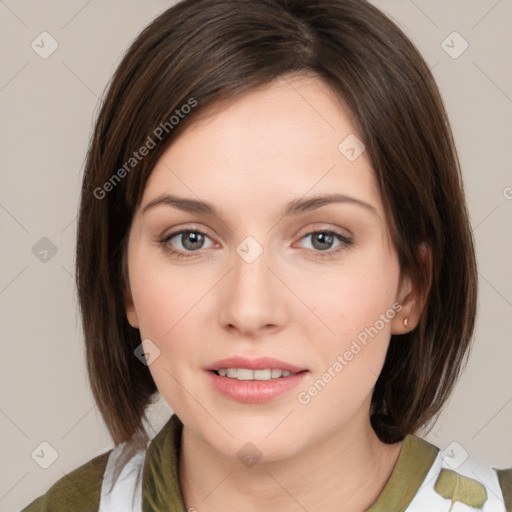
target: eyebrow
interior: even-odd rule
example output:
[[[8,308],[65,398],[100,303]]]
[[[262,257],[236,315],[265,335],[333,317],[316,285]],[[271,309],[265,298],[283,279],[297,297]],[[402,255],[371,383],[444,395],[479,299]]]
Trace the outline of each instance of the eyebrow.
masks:
[[[329,204],[338,203],[347,203],[356,205],[364,208],[374,214],[378,215],[376,208],[372,205],[359,199],[343,194],[326,194],[303,199],[296,199],[288,203],[285,207],[282,213],[282,217],[308,212]],[[209,203],[204,201],[180,197],[170,194],[166,194],[156,198],[147,204],[142,211],[144,215],[148,210],[161,205],[166,205],[188,212],[220,217],[219,213],[214,206]]]

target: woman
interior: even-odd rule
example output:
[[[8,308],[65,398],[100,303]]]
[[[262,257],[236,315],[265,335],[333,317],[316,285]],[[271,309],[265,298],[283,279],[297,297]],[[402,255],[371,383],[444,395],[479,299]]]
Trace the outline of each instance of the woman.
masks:
[[[433,420],[448,398],[469,352],[476,310],[476,264],[457,156],[442,100],[428,67],[403,32],[372,5],[360,0],[235,0],[184,0],[160,15],[134,41],[113,77],[95,127],[84,176],[77,239],[77,282],[92,390],[116,447],[66,476],[24,510],[179,511],[252,510],[436,511],[461,510],[505,511],[511,508],[512,469],[497,470],[470,460],[458,461],[413,434]],[[144,412],[158,392],[175,413],[151,441],[142,425]]]

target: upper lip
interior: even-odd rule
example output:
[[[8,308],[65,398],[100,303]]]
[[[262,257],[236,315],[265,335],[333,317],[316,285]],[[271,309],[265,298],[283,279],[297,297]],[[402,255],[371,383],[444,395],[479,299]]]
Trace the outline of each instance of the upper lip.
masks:
[[[215,362],[206,367],[206,370],[215,370],[233,368],[243,368],[256,370],[269,369],[279,369],[296,373],[297,373],[307,369],[305,368],[270,357],[260,357],[251,359],[239,356],[235,356],[223,359],[222,359]]]

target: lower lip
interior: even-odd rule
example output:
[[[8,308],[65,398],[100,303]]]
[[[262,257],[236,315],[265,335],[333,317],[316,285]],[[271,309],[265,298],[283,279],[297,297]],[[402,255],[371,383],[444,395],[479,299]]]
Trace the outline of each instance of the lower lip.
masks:
[[[237,401],[247,403],[259,403],[269,401],[285,393],[298,386],[308,372],[308,371],[299,372],[294,375],[264,381],[252,380],[245,381],[232,378],[224,377],[218,375],[212,371],[206,371],[214,388],[226,397]]]

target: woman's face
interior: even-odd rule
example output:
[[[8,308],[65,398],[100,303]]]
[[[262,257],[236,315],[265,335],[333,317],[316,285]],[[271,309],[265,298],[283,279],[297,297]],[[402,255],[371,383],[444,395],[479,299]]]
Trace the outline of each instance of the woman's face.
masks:
[[[411,289],[407,279],[400,284],[399,261],[390,240],[381,198],[367,154],[361,147],[353,124],[329,88],[320,79],[295,76],[291,80],[282,78],[247,93],[211,115],[191,124],[160,157],[151,175],[131,227],[128,249],[128,266],[131,295],[126,302],[129,323],[140,330],[146,352],[150,354],[149,369],[163,398],[191,432],[212,448],[230,457],[240,457],[252,442],[258,456],[267,460],[287,458],[334,436],[360,435],[370,431],[369,410],[372,390],[382,368],[391,334],[402,332],[405,310],[401,303]],[[259,372],[237,371],[238,378],[216,375],[210,368],[249,368],[256,358],[275,358],[282,363],[263,362]],[[292,364],[299,374],[267,380],[273,370]],[[219,360],[238,356],[251,361],[214,364]],[[310,201],[317,197],[338,197],[337,201]],[[196,202],[207,202],[213,211],[197,206]]]

